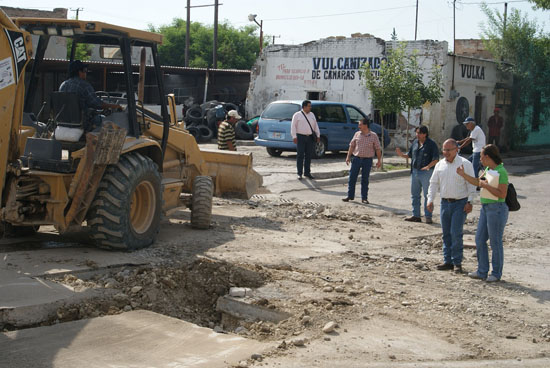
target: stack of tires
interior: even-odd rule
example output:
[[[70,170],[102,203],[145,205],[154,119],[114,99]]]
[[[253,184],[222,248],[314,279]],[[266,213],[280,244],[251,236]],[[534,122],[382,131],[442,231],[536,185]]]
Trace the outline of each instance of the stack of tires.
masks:
[[[220,102],[213,100],[200,105],[196,104],[190,107],[186,110],[184,119],[185,123],[185,127],[189,133],[193,135],[198,143],[204,143],[209,141],[217,136],[218,124],[225,120],[226,114],[231,110],[236,110],[242,115],[238,106],[232,103]],[[236,138],[242,140],[252,140],[254,137],[255,126],[249,125],[243,119],[235,125]]]

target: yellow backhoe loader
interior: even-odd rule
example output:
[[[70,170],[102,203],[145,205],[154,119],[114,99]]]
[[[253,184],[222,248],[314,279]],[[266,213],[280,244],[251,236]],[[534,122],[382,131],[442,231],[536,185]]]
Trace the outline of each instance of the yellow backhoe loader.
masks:
[[[191,225],[198,228],[209,228],[213,195],[230,197],[249,198],[261,184],[261,177],[252,169],[252,154],[201,150],[193,137],[176,120],[175,102],[173,96],[165,94],[157,47],[162,41],[162,35],[98,22],[62,19],[10,18],[0,9],[1,34],[0,39],[0,181],[2,192],[0,214],[0,231],[20,233],[35,231],[42,225],[53,225],[61,233],[86,224],[99,247],[132,251],[152,244],[159,230],[161,215],[179,207],[188,206],[191,210]],[[36,106],[37,91],[45,85],[39,81],[47,65],[44,61],[45,49],[54,36],[72,39],[71,57],[73,61],[78,44],[96,44],[121,56],[126,97],[124,110],[111,112],[83,111],[76,94],[54,91],[44,94],[42,105],[51,107],[49,115],[31,110]],[[161,117],[143,107],[145,71],[144,56],[139,69],[139,83],[134,82],[136,73],[130,59],[134,47],[149,49],[152,56],[158,96],[161,96]],[[88,129],[91,118],[102,121],[95,130]],[[38,40],[33,56],[33,37]]]

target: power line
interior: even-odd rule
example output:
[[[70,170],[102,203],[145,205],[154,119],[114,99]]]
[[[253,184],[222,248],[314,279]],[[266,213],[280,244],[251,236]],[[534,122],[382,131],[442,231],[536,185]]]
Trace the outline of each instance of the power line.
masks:
[[[415,8],[417,5],[407,5],[409,6],[396,7],[381,9],[372,10],[358,11],[343,13],[329,14],[321,15],[317,15],[298,17],[283,18],[265,19],[267,21],[294,20],[301,19],[306,19],[326,17],[341,16],[358,14],[369,13],[379,12],[391,10],[395,10],[407,8]]]

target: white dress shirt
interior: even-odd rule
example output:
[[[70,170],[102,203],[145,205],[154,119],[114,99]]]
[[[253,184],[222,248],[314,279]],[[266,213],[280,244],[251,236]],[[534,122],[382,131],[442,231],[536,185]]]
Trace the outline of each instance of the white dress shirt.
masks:
[[[315,115],[311,112],[305,114],[309,120],[309,124],[301,110],[295,113],[292,118],[291,127],[291,134],[292,138],[296,138],[297,134],[306,135],[312,135],[312,128],[315,132],[317,137],[320,137],[320,132]]]
[[[468,201],[472,201],[475,193],[475,186],[470,184],[456,172],[457,168],[463,165],[465,173],[473,177],[474,177],[474,172],[472,163],[466,159],[458,155],[454,159],[452,163],[448,161],[444,158],[437,163],[430,180],[430,184],[428,192],[428,203],[433,203],[433,202],[438,191],[440,194],[441,198],[450,199],[460,199],[468,197]]]

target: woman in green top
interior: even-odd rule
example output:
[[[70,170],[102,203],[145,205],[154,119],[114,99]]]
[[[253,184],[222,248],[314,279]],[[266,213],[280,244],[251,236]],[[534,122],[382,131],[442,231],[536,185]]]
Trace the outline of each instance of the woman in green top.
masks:
[[[462,167],[457,169],[457,173],[464,178],[470,183],[486,190],[485,194],[482,192],[480,200],[482,206],[481,208],[478,226],[476,234],[476,247],[477,251],[478,267],[477,271],[468,274],[471,278],[484,279],[488,282],[493,282],[498,281],[502,278],[503,260],[503,233],[508,217],[509,210],[505,202],[508,184],[508,174],[503,166],[501,157],[497,146],[490,144],[483,147],[480,158],[485,170],[480,179],[467,175]],[[489,267],[487,240],[490,240],[492,252],[492,273],[488,277]],[[489,176],[495,177],[498,173],[498,184],[495,186],[491,186],[486,178]]]

